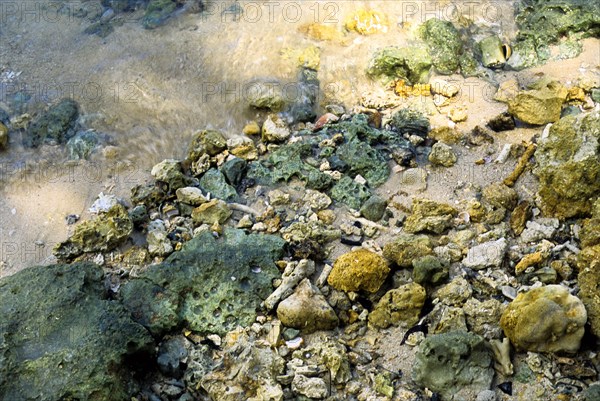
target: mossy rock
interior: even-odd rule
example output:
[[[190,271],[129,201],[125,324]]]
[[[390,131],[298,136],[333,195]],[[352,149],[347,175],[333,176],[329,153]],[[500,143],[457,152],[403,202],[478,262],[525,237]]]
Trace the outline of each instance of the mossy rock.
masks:
[[[400,267],[411,267],[414,260],[424,256],[433,254],[433,246],[430,238],[426,235],[399,234],[392,242],[388,243],[384,246],[383,253],[384,257],[394,262]]]
[[[432,58],[423,46],[416,46],[400,47],[392,46],[378,50],[373,56],[370,62],[366,73],[373,78],[381,78],[387,81],[398,79],[404,79],[410,84],[427,83],[432,65]]]
[[[25,134],[23,141],[23,145],[27,147],[37,147],[45,143],[53,143],[62,144],[66,143],[68,139],[74,135],[79,115],[79,106],[74,100],[68,99],[63,99],[58,103],[50,107],[47,112],[43,113],[30,124]]]
[[[385,280],[390,270],[385,259],[381,256],[371,251],[364,249],[360,249],[340,256],[335,262],[332,270],[328,278],[329,285],[336,289],[348,292],[366,291],[372,293],[378,291]]]
[[[349,176],[343,177],[334,185],[329,193],[332,199],[338,202],[345,204],[351,208],[357,210],[361,208],[362,204],[370,198],[372,194],[368,187],[353,180]]]
[[[185,244],[182,250],[174,253],[161,264],[152,266],[138,277],[123,286],[121,291],[124,305],[129,309],[136,320],[147,328],[155,335],[160,335],[183,325],[196,332],[224,334],[239,325],[246,326],[254,322],[259,305],[272,291],[272,280],[279,277],[279,272],[274,262],[282,256],[284,241],[277,236],[252,234],[247,235],[241,230],[227,229],[222,237],[217,240],[209,231],[201,234]]]
[[[146,11],[142,19],[142,24],[144,28],[149,29],[154,29],[164,24],[167,20],[177,8],[177,2],[172,0],[150,0],[146,9]]]
[[[463,44],[458,31],[450,21],[445,21],[435,18],[427,20],[419,29],[422,39],[427,43],[432,60],[433,65],[437,71],[441,74],[449,75],[457,71],[460,64],[460,57],[463,51]]]
[[[154,345],[153,340],[145,328],[132,320],[128,311],[119,302],[109,300],[104,285],[104,275],[100,266],[84,264],[41,266],[28,268],[0,281],[0,311],[2,318],[0,325],[0,400],[7,401],[20,400],[29,401],[85,400],[120,401],[130,398],[135,388],[133,377],[135,370],[151,361]]]
[[[421,285],[414,283],[409,283],[387,292],[376,305],[374,309],[369,315],[369,323],[375,327],[383,329],[392,326],[397,326],[410,327],[414,325],[418,322],[420,314],[426,299],[426,291]]]

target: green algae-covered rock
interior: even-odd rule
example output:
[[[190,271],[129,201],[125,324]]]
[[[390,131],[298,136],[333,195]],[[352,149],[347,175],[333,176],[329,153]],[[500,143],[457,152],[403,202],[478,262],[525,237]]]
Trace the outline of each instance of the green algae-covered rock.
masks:
[[[215,156],[227,148],[227,141],[221,132],[213,130],[204,130],[196,133],[189,146],[187,159],[191,162],[197,161],[202,155],[207,154],[210,156]]]
[[[200,179],[199,185],[205,193],[210,193],[211,197],[215,197],[227,201],[234,201],[239,197],[234,187],[228,184],[223,173],[219,170],[214,168],[207,171]]]
[[[433,254],[433,246],[430,238],[426,235],[399,234],[393,241],[388,243],[384,246],[383,253],[384,257],[396,263],[400,267],[411,267],[413,260],[424,256]]]
[[[421,343],[417,352],[412,374],[413,380],[422,387],[441,394],[444,399],[452,399],[452,396],[460,395],[463,391],[475,393],[490,389],[494,375],[493,360],[491,353],[484,339],[477,335],[462,330],[448,333],[432,335],[428,337]]]
[[[75,228],[75,233],[65,241],[56,245],[53,252],[59,260],[70,260],[84,253],[110,251],[123,243],[129,236],[133,229],[133,223],[126,209],[122,205],[118,204],[109,209],[106,213],[100,214],[96,219],[83,222]]]
[[[541,139],[535,154],[537,165],[534,171],[540,182],[538,194],[538,204],[545,215],[563,219],[572,217],[589,215],[593,204],[600,191],[600,154],[598,150],[600,146],[600,113],[596,111],[590,113],[574,116],[568,116],[561,119],[550,128],[548,137]]]
[[[180,161],[172,159],[165,159],[152,167],[151,174],[156,180],[167,184],[170,191],[175,191],[179,188],[186,186],[189,180],[183,174]]]
[[[481,59],[482,63],[485,67],[494,68],[502,68],[506,62],[506,58],[504,53],[503,46],[502,42],[499,37],[494,35],[489,37],[485,38],[478,43],[479,48],[481,52]]]
[[[436,256],[431,255],[427,255],[413,260],[413,280],[417,283],[423,285],[427,284],[438,285],[447,279],[449,275],[448,268],[444,267]]]
[[[100,141],[99,135],[93,130],[79,131],[75,136],[69,139],[66,144],[66,148],[70,159],[88,159]]]
[[[421,285],[414,283],[409,283],[387,292],[376,305],[374,309],[369,315],[369,323],[374,326],[381,329],[387,328],[391,326],[397,326],[410,327],[414,325],[418,322],[421,311],[426,299],[426,291]]]
[[[459,64],[459,60],[462,53],[463,45],[458,32],[454,26],[450,21],[445,21],[435,18],[426,21],[420,28],[420,33],[422,38],[428,45],[434,68],[441,74],[449,75],[457,71]]]
[[[165,22],[177,8],[177,2],[170,0],[150,0],[146,9],[146,11],[142,19],[142,24],[144,28],[149,29],[153,29],[158,27],[165,23]]]
[[[117,302],[109,300],[104,285],[104,275],[101,268],[92,264],[75,264],[32,267],[0,280],[0,401],[35,401],[84,400],[121,401],[130,398],[133,394],[132,377],[135,363],[148,359],[153,351],[153,340],[144,327],[132,321],[129,312]]]
[[[560,285],[549,285],[521,293],[512,301],[504,312],[500,320],[500,325],[511,342],[517,349],[535,352],[576,352],[579,348],[585,330],[584,326],[587,320],[587,312],[580,299],[570,294],[568,288]]]
[[[68,99],[64,99],[55,105],[50,107],[47,111],[35,119],[29,126],[24,136],[23,145],[29,147],[37,147],[45,143],[53,143],[64,144],[68,139],[74,135],[79,115],[79,109],[78,105],[74,100]]]
[[[369,220],[373,221],[377,221],[381,219],[384,215],[387,207],[387,201],[383,198],[377,195],[373,195],[363,204],[360,210],[361,215]]]
[[[334,200],[345,204],[351,208],[359,210],[362,204],[371,197],[371,192],[368,187],[353,180],[349,176],[344,176],[333,186],[330,192],[330,196]]]
[[[339,146],[336,153],[340,160],[348,166],[347,174],[353,177],[360,175],[366,179],[371,186],[377,186],[383,184],[388,178],[390,171],[387,163],[382,154],[366,143],[357,141],[351,141]]]
[[[428,80],[432,62],[431,56],[423,46],[398,47],[392,46],[378,50],[370,61],[367,71],[367,74],[375,78],[382,78],[387,80],[400,79],[405,79],[409,84],[426,83]]]
[[[184,325],[190,329],[198,332],[224,334],[239,325],[245,326],[253,322],[260,304],[272,291],[272,280],[280,275],[274,262],[282,256],[284,241],[277,236],[252,234],[246,235],[242,230],[228,229],[221,238],[215,239],[210,232],[205,232],[186,243],[181,251],[174,253],[161,264],[152,266],[137,278],[124,285],[121,291],[124,305],[130,310],[137,321],[146,327],[155,335],[160,335],[174,328]]]
[[[403,108],[392,115],[392,125],[397,132],[401,134],[416,135],[423,137],[426,137],[430,129],[430,123],[428,118],[419,111],[409,108]]]

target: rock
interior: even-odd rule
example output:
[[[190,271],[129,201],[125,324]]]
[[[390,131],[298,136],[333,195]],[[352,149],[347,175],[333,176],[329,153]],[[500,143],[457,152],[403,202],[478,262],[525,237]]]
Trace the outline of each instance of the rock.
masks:
[[[229,153],[241,159],[249,161],[256,160],[258,157],[258,152],[254,143],[251,139],[246,137],[239,136],[237,137],[229,138],[227,141],[227,145]],[[260,133],[260,129],[257,124],[258,133]]]
[[[214,156],[227,149],[227,141],[223,135],[223,134],[218,131],[212,130],[204,130],[195,134],[193,139],[189,145],[187,159],[193,163],[198,161],[203,155]]]
[[[544,81],[536,85],[535,89],[518,92],[514,99],[509,100],[508,105],[508,113],[526,123],[536,125],[542,125],[560,120],[562,105],[566,101],[567,91],[561,84],[555,81],[548,82]]]
[[[254,339],[250,339],[245,332],[235,331],[226,340],[227,345],[225,349],[221,367],[216,369],[211,369],[203,375],[198,375],[199,384],[208,395],[209,399],[223,401],[238,401],[245,400],[251,401],[283,400],[283,391],[280,384],[276,380],[277,376],[283,375],[285,368],[285,360],[277,354],[277,349],[257,343]],[[230,372],[238,372],[233,378]],[[252,395],[250,399],[250,390]]]
[[[473,290],[467,280],[460,276],[455,278],[449,283],[437,290],[436,295],[440,300],[443,303],[450,306],[459,306],[463,304],[472,296]]]
[[[106,252],[114,249],[123,243],[129,236],[133,229],[133,224],[125,208],[122,205],[118,204],[109,209],[106,213],[100,214],[96,219],[92,220],[86,221],[76,227],[73,235],[65,241],[57,244],[53,250],[54,255],[60,260],[71,260],[84,253],[101,252]]]
[[[8,126],[10,123],[10,116],[8,112],[4,109],[0,107],[0,123],[1,123],[6,126]]]
[[[146,8],[145,14],[142,19],[142,24],[145,29],[154,29],[164,24],[169,17],[174,13],[177,7],[177,3],[171,0],[150,0]]]
[[[508,247],[508,243],[505,238],[501,238],[495,241],[491,241],[480,244],[470,249],[462,262],[464,266],[476,270],[478,270],[490,267],[499,267],[502,265],[506,251]]]
[[[518,199],[518,194],[514,189],[507,186],[501,182],[496,182],[489,185],[484,188],[482,193],[483,199],[493,206],[497,208],[503,208],[508,210],[512,210],[516,207]]]
[[[448,75],[457,71],[459,67],[459,60],[463,50],[463,45],[458,32],[454,26],[450,21],[444,21],[437,18],[432,18],[428,20],[419,28],[422,39],[427,43],[432,60],[433,65],[440,74]]]
[[[344,25],[347,30],[351,31],[355,31],[363,35],[368,35],[378,33],[387,33],[389,25],[388,20],[386,15],[375,10],[359,9],[347,18]]]
[[[442,142],[446,144],[455,144],[460,142],[463,138],[463,134],[456,129],[445,126],[441,127],[437,127],[428,132],[428,137],[436,141]]]
[[[151,174],[157,181],[161,181],[167,183],[170,191],[174,191],[179,188],[184,187],[187,181],[182,171],[180,162],[177,160],[171,159],[166,159],[152,167]]]
[[[441,142],[438,142],[433,145],[430,153],[428,157],[429,161],[434,165],[438,165],[446,167],[451,167],[456,163],[458,159],[456,154],[453,150],[452,147]]]
[[[587,314],[583,303],[576,297],[570,294],[568,288],[560,285],[549,285],[530,290],[526,292],[518,294],[516,299],[512,301],[502,315],[500,324],[505,334],[517,349],[535,352],[576,352],[579,348],[585,330],[584,326],[587,320]]]
[[[412,378],[419,385],[442,395],[443,399],[457,399],[462,395],[468,399],[469,392],[478,392],[490,389],[494,375],[493,360],[485,341],[482,337],[471,333],[458,331],[450,333],[434,335],[429,336],[420,344],[413,367]]]
[[[371,191],[364,185],[358,183],[349,177],[345,176],[336,183],[332,188],[330,192],[330,195],[333,200],[343,203],[355,210],[359,210],[364,203],[371,197]]]
[[[496,395],[496,393],[492,390],[483,390],[477,394],[477,397],[475,401],[495,401],[497,400]]]
[[[262,140],[265,142],[276,142],[274,143],[282,142],[286,140],[291,136],[291,132],[285,121],[281,119],[276,115],[268,115],[267,120],[263,123],[262,130]]]
[[[385,280],[390,270],[384,258],[373,252],[364,249],[360,249],[345,254],[339,257],[335,262],[327,281],[333,288],[347,292],[351,292],[365,291],[373,293],[379,289]]]
[[[584,400],[587,401],[596,401],[600,400],[600,382],[596,382],[591,384],[588,388],[583,391]]]
[[[163,222],[159,220],[154,220],[149,224],[148,231],[146,238],[148,245],[148,250],[151,256],[165,256],[169,254],[173,251],[173,247],[170,241],[167,237],[167,232]]]
[[[255,121],[251,121],[245,125],[242,131],[245,135],[257,135],[261,134],[261,129],[257,122]]]
[[[598,295],[600,288],[600,256],[600,245],[585,247],[578,256],[577,264],[579,271],[577,281],[580,288],[579,296],[586,308],[588,315],[592,333],[598,337],[600,334],[600,300]]]
[[[277,310],[277,316],[281,321],[284,326],[300,329],[307,333],[311,333],[318,330],[331,330],[338,326],[338,319],[336,314],[325,298],[315,286],[311,284],[308,279],[304,279],[300,283],[293,294],[279,303]]]
[[[318,377],[313,377],[309,378],[304,375],[296,374],[292,382],[292,391],[297,394],[305,396],[311,399],[322,399],[326,398],[330,390],[324,380]]]
[[[525,200],[520,202],[515,208],[511,214],[510,219],[510,225],[515,235],[520,235],[524,230],[528,220],[533,216],[531,203]]]
[[[264,301],[264,305],[267,311],[273,310],[279,301],[288,297],[293,293],[294,289],[300,281],[311,275],[315,272],[315,266],[314,262],[303,258],[301,261],[288,263],[281,278],[281,283],[269,297]]]
[[[547,137],[540,140],[535,155],[537,165],[533,172],[539,178],[538,203],[544,215],[563,219],[588,215],[592,205],[600,190],[600,156],[597,151],[600,144],[600,112],[597,111],[577,116],[567,116],[551,126]]]
[[[202,333],[224,334],[239,325],[246,326],[255,321],[256,311],[260,304],[271,292],[272,280],[280,276],[274,262],[282,256],[284,241],[275,236],[254,234],[246,235],[242,230],[226,229],[222,237],[216,240],[210,232],[205,232],[195,237],[184,245],[181,251],[174,252],[161,264],[149,266],[140,276],[121,287],[123,302],[137,321],[146,327],[155,335],[161,335],[185,322],[188,329]]]
[[[439,203],[428,199],[419,198],[415,198],[413,202],[411,215],[409,215],[404,224],[404,230],[409,233],[416,233],[425,231],[440,234],[452,225],[453,218],[457,213],[456,209],[446,204]]]
[[[338,147],[335,154],[340,161],[347,166],[346,173],[353,177],[359,175],[365,178],[370,186],[377,186],[383,184],[388,178],[390,171],[387,162],[381,153],[367,143],[357,140],[350,140]]]
[[[434,334],[438,334],[459,331],[468,331],[467,327],[465,314],[462,308],[450,306],[438,302],[427,316],[427,320],[429,323],[429,333]]]
[[[67,141],[66,148],[69,155],[69,159],[75,160],[84,159],[88,159],[96,147],[100,142],[100,136],[93,130],[86,130],[84,131],[80,131]]]
[[[383,296],[369,315],[369,323],[377,328],[384,329],[393,326],[411,327],[417,323],[422,309],[426,299],[426,294],[425,290],[421,285],[414,283],[409,283],[389,291]]]
[[[348,382],[352,377],[350,364],[346,347],[338,342],[331,338],[325,337],[322,341],[317,341],[310,345],[301,349],[295,351],[292,355],[295,360],[301,360],[303,367],[318,366],[322,366],[329,370],[331,381],[336,384],[343,384]]]
[[[487,126],[495,132],[499,132],[511,130],[515,129],[515,122],[513,118],[510,114],[505,112],[498,115],[493,118],[487,122]]]
[[[104,274],[100,267],[87,263],[77,263],[70,265],[58,265],[31,267],[0,280],[0,311],[2,315],[0,326],[0,397],[4,400],[28,400],[51,401],[66,399],[121,401],[132,397],[137,386],[133,379],[137,369],[134,363],[150,358],[154,347],[153,339],[143,327],[131,320],[130,313],[117,302],[109,299],[104,284]]]
[[[244,177],[247,167],[247,162],[241,158],[233,157],[226,161],[221,167],[221,171],[225,178],[227,182],[233,186],[238,186]]]
[[[475,298],[469,298],[463,307],[466,318],[467,325],[470,331],[483,337],[488,340],[495,339],[502,337],[502,330],[498,327],[498,323],[505,308],[500,301],[493,299],[488,299],[484,301],[480,301]]]
[[[371,59],[367,71],[368,75],[375,78],[382,78],[390,81],[396,79],[405,79],[408,84],[427,83],[432,64],[432,60],[427,50],[420,46],[398,47],[392,46],[378,50]]]
[[[59,103],[49,108],[48,111],[37,117],[28,127],[23,140],[23,145],[27,147],[37,147],[45,143],[53,143],[62,144],[66,143],[68,139],[74,135],[77,124],[77,119],[79,116],[79,106],[74,100],[68,99],[62,99]]]
[[[298,78],[296,84],[294,100],[286,112],[294,123],[305,122],[313,122],[316,118],[315,108],[318,104],[317,95],[320,91],[317,71],[318,67],[320,50],[316,47],[310,47],[306,50],[313,49],[314,55],[310,54],[304,57],[302,64],[303,66],[299,69]],[[310,59],[316,59],[315,61]]]
[[[310,190],[306,190],[303,200],[305,202],[315,211],[320,211],[325,209],[331,205],[332,201],[330,197],[323,193],[318,191]]]
[[[443,267],[438,258],[432,255],[428,255],[412,260],[413,270],[413,280],[417,283],[423,285],[427,284],[438,285],[447,279],[449,274],[447,268]]]
[[[559,221],[556,219],[539,219],[536,221],[526,221],[526,227],[521,234],[520,239],[525,243],[534,243],[539,241],[543,239],[551,239],[560,225]]]
[[[424,235],[399,234],[393,241],[388,243],[384,246],[383,253],[384,257],[394,262],[400,267],[411,267],[414,259],[424,256],[433,254],[433,246],[429,237]]]
[[[157,359],[157,364],[160,371],[164,375],[178,379],[182,377],[186,369],[186,360],[189,354],[186,348],[186,340],[181,337],[174,337],[162,342],[159,347]]]
[[[380,220],[383,216],[386,210],[387,206],[386,200],[376,195],[373,195],[364,203],[360,209],[361,215],[369,220],[376,222]]]
[[[391,124],[397,132],[403,135],[416,135],[425,138],[430,130],[430,123],[428,118],[420,112],[409,108],[403,108],[393,114]]]
[[[506,56],[504,51],[502,42],[498,36],[490,36],[478,42],[479,48],[481,52],[481,61],[484,66],[489,68],[498,69],[503,67],[506,61]]]
[[[207,171],[200,179],[199,183],[200,187],[204,192],[209,193],[213,197],[221,199],[229,202],[237,200],[238,195],[234,187],[228,184],[222,172],[214,168]]]
[[[232,212],[224,201],[217,199],[213,199],[195,208],[192,212],[192,218],[195,223],[200,224],[207,224],[212,225],[216,223],[222,224],[231,216]]]
[[[283,85],[279,82],[274,81],[270,82],[259,82],[261,81],[252,83],[247,91],[246,95],[250,106],[259,109],[265,109],[274,112],[280,111],[284,108],[285,102],[284,96],[282,90]]]
[[[176,190],[177,201],[188,204],[194,206],[198,206],[209,201],[204,195],[200,188],[194,187],[183,187]]]
[[[9,131],[7,127],[4,123],[0,122],[0,151],[1,151],[7,148],[8,144],[9,136]]]

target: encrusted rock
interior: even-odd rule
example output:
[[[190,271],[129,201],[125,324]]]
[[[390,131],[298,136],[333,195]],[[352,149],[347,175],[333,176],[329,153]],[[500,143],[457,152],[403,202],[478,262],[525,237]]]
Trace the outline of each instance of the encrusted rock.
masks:
[[[265,142],[282,142],[289,138],[291,134],[291,132],[285,121],[281,119],[275,115],[269,115],[267,119],[263,124],[262,129],[262,140]]]
[[[214,199],[195,208],[192,212],[192,219],[197,223],[202,224],[204,223],[212,225],[216,223],[222,224],[231,216],[232,212],[224,201],[218,199]]]
[[[505,238],[499,238],[501,239],[480,244],[470,249],[462,262],[466,267],[477,270],[489,267],[500,267],[504,259],[505,254],[509,244]]]
[[[515,117],[524,122],[535,125],[541,125],[560,120],[562,105],[566,99],[567,91],[560,83],[553,81],[540,80],[532,86],[530,90],[519,92],[514,99],[509,100],[508,105],[509,105],[508,112]]]
[[[383,216],[385,212],[387,205],[386,200],[376,195],[372,195],[362,206],[360,211],[363,216],[369,220],[374,221],[379,221]]]
[[[186,180],[183,174],[181,167],[181,163],[177,160],[170,159],[166,159],[159,163],[154,166],[151,171],[151,175],[158,181],[166,182],[169,186],[170,190],[175,190],[184,186],[185,186]]]
[[[376,292],[381,286],[385,280],[390,270],[384,258],[376,253],[364,249],[360,249],[345,254],[339,257],[335,262],[332,270],[328,278],[328,282],[333,288],[347,292],[351,291],[356,292],[362,290],[369,292]]]
[[[484,199],[488,202],[493,206],[499,208],[503,208],[509,210],[514,209],[517,204],[518,198],[518,194],[514,189],[507,186],[501,182],[497,182],[489,185],[484,188],[482,194]]]
[[[185,203],[194,206],[198,206],[209,201],[204,195],[200,188],[194,187],[183,187],[185,188],[180,188],[176,190],[176,195],[179,202]]]
[[[446,285],[437,290],[436,295],[440,300],[441,302],[451,306],[459,306],[463,304],[471,297],[473,292],[471,286],[467,280],[462,277],[456,277]]]
[[[164,256],[169,254],[173,251],[173,247],[170,241],[167,237],[167,232],[164,225],[162,221],[156,220],[151,222],[148,228],[148,233],[146,237],[148,244],[148,250],[151,256]]]
[[[444,399],[452,399],[462,394],[466,396],[470,392],[478,392],[490,389],[494,374],[492,357],[484,339],[477,335],[471,333],[458,331],[450,333],[434,335],[429,336],[420,344],[413,367],[412,376],[416,383],[433,391],[441,394]]]
[[[379,78],[383,77],[389,80],[393,79],[402,78],[406,80],[409,84],[426,83],[428,79],[432,63],[431,57],[423,46],[411,46],[409,47],[386,47],[376,52],[373,56],[369,64],[367,72],[371,76]]]
[[[413,269],[413,278],[416,283],[423,285],[427,284],[438,285],[448,278],[448,269],[441,264],[438,258],[432,255],[428,255],[412,260]]]
[[[425,235],[421,235],[401,234],[394,239],[393,242],[388,243],[384,246],[383,253],[384,257],[394,262],[401,267],[411,267],[413,260],[426,255],[433,255],[433,246],[429,237]]]
[[[535,352],[576,352],[579,348],[585,330],[584,326],[587,320],[586,310],[580,299],[570,294],[568,288],[560,285],[549,285],[542,287],[536,288],[524,293],[520,293],[515,300],[511,302],[502,315],[500,324],[506,335],[517,349]]]
[[[418,198],[413,200],[412,211],[411,215],[407,218],[404,224],[404,230],[409,233],[416,233],[426,231],[440,234],[452,225],[453,218],[457,213],[456,209],[446,204],[440,203],[427,199]]]
[[[429,160],[432,164],[447,167],[451,167],[457,162],[458,158],[452,147],[441,142],[437,142],[439,143],[434,144],[428,157]]]
[[[401,325],[405,327],[410,327],[418,322],[420,313],[426,299],[426,294],[425,290],[421,285],[414,283],[409,283],[387,292],[381,299],[369,315],[369,323],[378,328],[386,328],[393,325]]]
[[[466,317],[467,325],[470,331],[480,335],[489,340],[495,338],[500,338],[502,334],[502,330],[499,328],[498,323],[504,310],[504,308],[501,302],[495,299],[490,299],[483,301],[479,301],[475,298],[469,298],[463,307]]]

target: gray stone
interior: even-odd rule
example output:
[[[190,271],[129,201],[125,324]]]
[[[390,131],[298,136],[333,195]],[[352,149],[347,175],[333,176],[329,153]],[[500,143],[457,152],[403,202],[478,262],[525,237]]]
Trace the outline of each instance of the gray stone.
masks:
[[[462,261],[463,265],[472,269],[478,270],[490,267],[500,267],[503,261],[508,245],[506,238],[501,238],[495,241],[492,241],[477,245],[469,250],[466,257]]]
[[[387,203],[386,200],[376,195],[373,195],[364,203],[360,209],[360,213],[366,218],[372,221],[379,221],[383,216],[387,207]]]
[[[324,380],[318,377],[312,377],[310,378],[300,374],[296,374],[292,382],[292,390],[296,393],[308,397],[312,399],[322,399],[327,397],[329,391],[327,385]]]
[[[157,362],[159,369],[164,375],[178,379],[182,377],[185,370],[185,361],[188,355],[188,351],[186,348],[186,340],[181,337],[175,337],[165,341],[160,345],[158,353]]]

